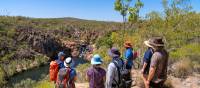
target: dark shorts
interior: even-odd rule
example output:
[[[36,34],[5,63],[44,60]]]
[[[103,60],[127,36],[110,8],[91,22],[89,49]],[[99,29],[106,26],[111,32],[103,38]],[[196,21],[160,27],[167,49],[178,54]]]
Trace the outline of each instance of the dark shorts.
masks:
[[[151,81],[150,84],[150,88],[163,88],[164,82],[156,83],[155,83]]]
[[[131,70],[132,68],[132,66],[128,65],[126,65],[126,69]]]
[[[144,70],[143,74],[146,75],[150,74],[149,73],[149,70]]]

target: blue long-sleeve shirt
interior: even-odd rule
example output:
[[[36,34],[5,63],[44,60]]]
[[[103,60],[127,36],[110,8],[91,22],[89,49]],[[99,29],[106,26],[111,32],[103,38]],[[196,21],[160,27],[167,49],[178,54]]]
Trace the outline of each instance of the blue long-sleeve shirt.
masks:
[[[59,69],[64,68],[65,68],[64,63],[64,62],[59,59],[56,60],[56,61],[59,66]]]
[[[130,48],[126,49],[126,50],[124,54],[125,60],[127,61],[127,65],[132,66],[133,66],[133,50]]]

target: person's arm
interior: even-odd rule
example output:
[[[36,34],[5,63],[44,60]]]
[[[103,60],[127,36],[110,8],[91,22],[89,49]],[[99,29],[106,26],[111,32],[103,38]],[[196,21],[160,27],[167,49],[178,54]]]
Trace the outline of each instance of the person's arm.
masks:
[[[143,67],[142,68],[141,73],[144,73],[144,71],[147,66],[147,65],[150,61],[151,56],[151,52],[150,52],[147,50],[144,55],[143,63]]]
[[[107,81],[106,80],[106,76],[103,77],[103,82]]]
[[[131,53],[131,52],[127,50],[125,52],[125,64],[129,63],[128,62],[129,57],[130,59]]]
[[[89,83],[90,82],[90,78],[92,74],[91,69],[89,68],[86,73],[86,79]]]
[[[141,72],[143,74],[145,69],[147,65],[147,64],[148,63],[144,62]]]
[[[112,88],[112,85],[114,77],[114,68],[115,70],[114,66],[111,65],[113,64],[109,64],[107,73],[106,78],[106,88]]]
[[[105,84],[106,80],[106,72],[103,68],[103,81]]]
[[[72,70],[72,72],[70,73],[73,78],[72,78],[74,81],[74,83],[77,79],[77,75],[76,70]]]
[[[158,64],[159,57],[157,53],[153,54],[151,61],[149,73],[147,80],[147,84],[148,86],[150,82],[153,78],[155,74],[156,69]]]
[[[147,81],[149,81],[150,82],[153,78],[155,74],[156,67],[151,67],[149,73],[149,75]]]
[[[77,76],[74,77],[74,82],[78,81],[77,80]]]

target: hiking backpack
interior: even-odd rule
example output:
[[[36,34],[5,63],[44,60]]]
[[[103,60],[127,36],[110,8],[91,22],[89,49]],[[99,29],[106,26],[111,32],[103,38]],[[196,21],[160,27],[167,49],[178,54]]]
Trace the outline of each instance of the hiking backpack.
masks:
[[[138,52],[136,50],[133,54],[133,60],[135,60],[138,56]]]
[[[120,59],[122,62],[122,66],[120,67],[116,61],[113,61],[114,65],[117,67],[118,77],[120,79],[116,80],[114,78],[114,83],[115,81],[114,85],[115,87],[120,88],[130,88],[132,82],[131,75],[131,74],[128,69],[126,69],[125,65],[122,59]]]
[[[56,84],[56,88],[75,88],[75,84],[74,84],[73,80],[70,80],[70,74],[72,69],[70,68],[63,68],[59,70],[57,79]]]
[[[59,66],[56,61],[52,61],[50,62],[49,73],[50,77],[50,81],[52,81],[56,82],[57,78],[57,75],[59,70]]]

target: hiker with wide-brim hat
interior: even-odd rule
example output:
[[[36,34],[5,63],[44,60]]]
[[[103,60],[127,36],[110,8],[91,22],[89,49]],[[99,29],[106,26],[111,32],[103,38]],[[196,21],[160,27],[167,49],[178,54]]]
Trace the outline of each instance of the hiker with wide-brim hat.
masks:
[[[127,69],[131,70],[133,66],[133,62],[134,56],[133,51],[134,53],[131,42],[130,41],[126,41],[124,44],[125,50],[124,55],[126,67]]]
[[[144,42],[144,44],[150,47],[155,48],[160,48],[164,47],[164,43],[161,37],[156,37],[149,39],[149,40]]]
[[[148,47],[144,54],[143,60],[142,63],[143,63],[141,71],[142,76],[144,83],[147,79],[147,77],[149,72],[150,64],[153,53],[154,52],[152,47],[154,47],[149,43],[153,40],[152,39],[148,39],[150,40],[144,41],[144,45],[146,45]],[[146,84],[145,86],[147,86]]]
[[[132,69],[134,64],[134,60],[135,58],[133,49],[132,44],[130,41],[126,41],[124,44],[125,51],[124,52],[124,56],[123,56],[125,61],[126,67],[126,68],[129,72],[128,76],[127,74],[127,79],[131,80],[132,79],[131,72]],[[130,88],[132,84],[131,82],[128,86],[127,84],[128,88]]]
[[[101,66],[101,65],[103,62],[103,61],[100,55],[99,54],[95,54],[92,58],[91,60],[91,64],[92,66],[88,69],[86,74],[88,75],[86,76],[89,82],[89,87],[92,88],[105,88],[105,85],[104,85],[106,78],[106,72]]]
[[[148,76],[145,82],[145,84],[147,88],[151,87],[156,88],[163,88],[163,85],[167,78],[167,72],[168,60],[169,56],[168,52],[164,49],[164,42],[163,42],[161,37],[153,37],[152,39],[148,40],[147,44],[148,43],[153,48],[154,52],[151,59],[150,68]]]

